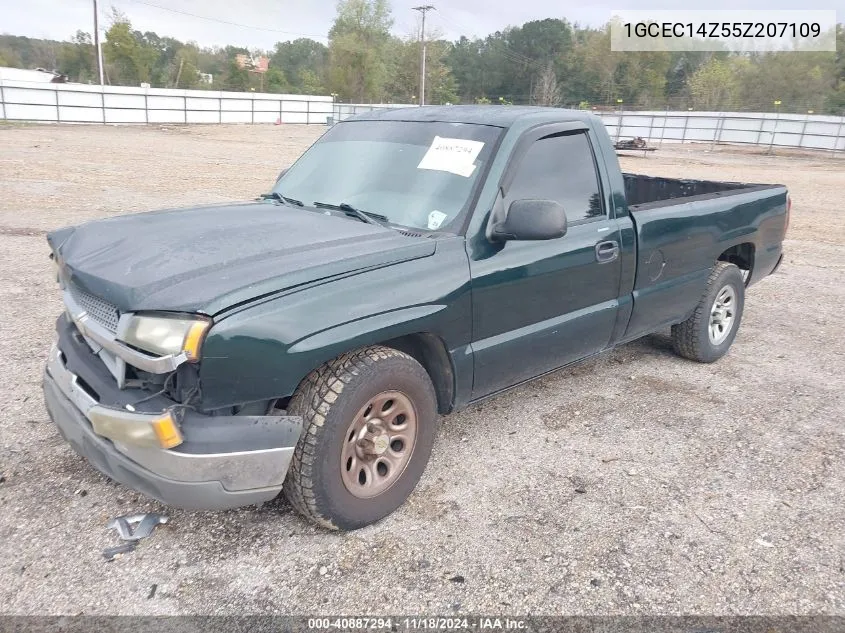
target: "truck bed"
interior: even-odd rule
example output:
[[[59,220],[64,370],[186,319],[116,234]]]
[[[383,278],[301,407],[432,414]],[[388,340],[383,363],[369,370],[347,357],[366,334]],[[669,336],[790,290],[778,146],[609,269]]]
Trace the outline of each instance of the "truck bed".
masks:
[[[786,227],[787,190],[784,186],[676,179],[623,174],[629,211],[637,236],[637,263],[633,295],[634,307],[626,335],[628,339],[653,331],[656,324],[671,324],[683,321],[696,306],[714,261],[720,258],[746,258],[750,273],[748,285],[769,274],[777,264]]]
[[[674,200],[681,198],[687,198],[714,194],[720,197],[725,194],[742,193],[760,190],[771,187],[779,187],[779,185],[766,185],[731,182],[708,181],[687,179],[676,179],[627,173],[623,173],[626,198],[630,207],[634,207],[634,211],[672,204]]]

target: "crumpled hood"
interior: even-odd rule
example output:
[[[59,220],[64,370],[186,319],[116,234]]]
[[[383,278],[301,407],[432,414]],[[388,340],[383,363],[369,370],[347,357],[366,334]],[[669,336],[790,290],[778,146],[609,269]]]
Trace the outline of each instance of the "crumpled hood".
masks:
[[[383,266],[431,255],[435,249],[434,240],[403,235],[393,230],[341,217],[264,202],[170,210],[114,217],[54,231],[46,236],[64,271],[65,278],[125,311],[156,310],[199,312],[213,315],[236,304],[304,284],[363,269]]]

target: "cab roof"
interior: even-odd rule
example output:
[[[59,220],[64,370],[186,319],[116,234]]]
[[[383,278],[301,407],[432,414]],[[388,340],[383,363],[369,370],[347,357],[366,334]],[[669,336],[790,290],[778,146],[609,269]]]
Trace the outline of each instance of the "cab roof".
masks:
[[[508,128],[518,124],[530,123],[534,124],[576,121],[588,122],[595,118],[593,114],[583,111],[548,107],[487,105],[455,105],[453,106],[433,106],[390,108],[382,108],[350,117],[345,121],[415,121],[477,124]]]

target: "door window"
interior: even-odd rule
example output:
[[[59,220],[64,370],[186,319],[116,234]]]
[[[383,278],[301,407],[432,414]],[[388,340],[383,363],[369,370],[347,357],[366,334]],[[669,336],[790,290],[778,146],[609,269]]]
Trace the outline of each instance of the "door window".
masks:
[[[506,204],[519,199],[548,199],[557,201],[562,204],[570,224],[605,216],[594,157],[590,143],[585,132],[545,137],[533,143],[521,160],[507,195]]]

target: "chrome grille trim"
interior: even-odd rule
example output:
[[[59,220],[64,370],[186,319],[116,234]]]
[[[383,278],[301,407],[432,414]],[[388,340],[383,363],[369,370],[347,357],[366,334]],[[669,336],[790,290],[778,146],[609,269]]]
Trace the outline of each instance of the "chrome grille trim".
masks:
[[[119,359],[136,368],[151,373],[160,374],[169,373],[188,360],[185,352],[175,355],[155,356],[135,350],[117,339],[117,334],[107,329],[96,320],[76,301],[75,296],[66,286],[63,297],[68,314],[82,335],[97,345],[101,346]],[[122,313],[119,319],[125,326],[132,317],[133,313]],[[115,330],[122,331],[120,326]]]
[[[75,301],[90,317],[93,320],[108,330],[113,333],[117,332],[120,317],[120,313],[117,307],[85,291],[71,283],[72,284],[68,284],[68,289]]]

